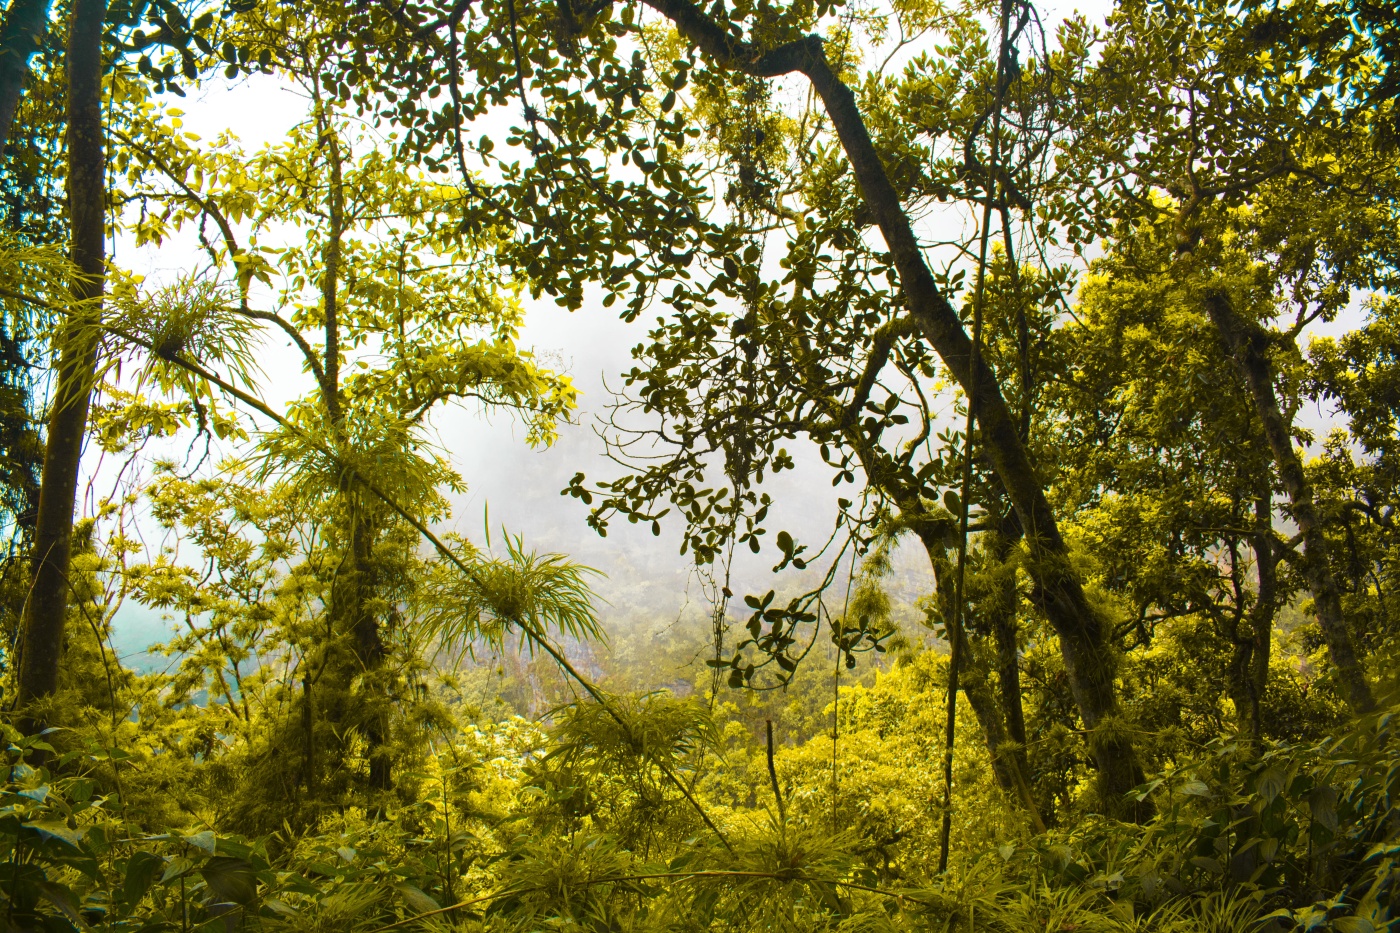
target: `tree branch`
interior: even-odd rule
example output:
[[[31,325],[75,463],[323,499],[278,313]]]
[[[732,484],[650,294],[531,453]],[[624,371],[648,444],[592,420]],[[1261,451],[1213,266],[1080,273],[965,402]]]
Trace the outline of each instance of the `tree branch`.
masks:
[[[917,326],[912,315],[905,315],[888,322],[877,329],[872,336],[872,348],[850,403],[844,409],[839,426],[843,431],[855,424],[878,378],[879,373],[888,361],[891,351],[896,340],[913,332]]]
[[[938,287],[911,224],[878,153],[855,96],[827,62],[821,38],[812,35],[766,52],[726,32],[690,0],[641,0],[673,22],[681,34],[722,66],[762,78],[800,72],[808,78],[832,121],[862,195],[885,240],[907,304],[922,333],[975,404],[974,413],[982,429],[982,439],[1000,479],[1025,528],[1038,599],[1059,637],[1076,704],[1090,728],[1118,713],[1115,661],[1107,644],[1106,620],[1089,601],[1077,572],[1073,567],[1053,510],[992,369],[977,353],[954,307]],[[1130,741],[1121,734],[1096,738],[1095,753],[1112,811],[1141,814],[1124,797],[1142,778]]]
[[[161,156],[118,129],[112,128],[111,133],[148,159],[168,178],[207,216],[214,220],[219,229],[231,259],[243,254],[231,224],[217,204],[197,192],[186,183]],[[241,305],[236,311],[243,316],[272,323],[277,326],[293,340],[305,358],[319,386],[326,391],[326,373],[312,348],[295,327],[275,313],[254,310],[249,306],[247,285],[242,277],[238,277]]]

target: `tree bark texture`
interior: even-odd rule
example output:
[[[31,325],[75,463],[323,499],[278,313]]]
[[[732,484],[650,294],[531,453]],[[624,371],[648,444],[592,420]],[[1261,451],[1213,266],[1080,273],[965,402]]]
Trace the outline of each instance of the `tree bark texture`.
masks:
[[[314,724],[315,715],[314,708],[313,684],[310,673],[303,673],[303,689],[301,714],[304,746],[303,751],[303,767],[302,782],[305,788],[308,805],[312,804],[317,798],[318,779],[316,767]]]
[[[986,657],[985,646],[976,645],[964,634],[964,643],[961,687],[981,726],[999,785],[1016,800],[1030,819],[1032,831],[1043,834],[1046,827],[1030,781],[1030,774],[1025,762],[1024,747],[1011,737],[991,679],[992,669]]]
[[[1303,466],[1293,444],[1291,419],[1283,414],[1275,391],[1272,366],[1268,358],[1268,336],[1260,326],[1244,319],[1235,308],[1228,294],[1220,289],[1211,289],[1204,294],[1206,309],[1246,381],[1294,517],[1303,539],[1302,573],[1314,601],[1317,619],[1340,679],[1342,691],[1355,713],[1366,713],[1377,707],[1342,611],[1340,591],[1331,569],[1330,549]]]
[[[98,343],[95,322],[100,315],[104,284],[106,192],[105,187],[105,151],[102,120],[102,42],[106,0],[75,0],[72,9],[66,61],[69,83],[67,99],[68,194],[71,234],[71,257],[81,276],[73,285],[74,306],[60,333],[57,382],[48,421],[46,444],[34,538],[31,586],[24,617],[18,690],[20,705],[27,705],[54,692],[58,681],[68,606],[71,545],[80,461],[97,361]]]
[[[992,671],[986,652],[969,640],[963,628],[949,636],[958,638],[956,652],[950,652],[950,678],[955,657],[960,675],[958,685],[977,718],[989,755],[994,777],[1002,791],[1026,809],[1035,832],[1044,832],[1045,826],[1030,784],[1030,770],[1024,764],[1024,745],[1008,738],[1006,720],[991,683]],[[926,519],[916,493],[883,475],[869,444],[853,425],[846,428],[845,437],[855,450],[869,479],[898,509],[901,520],[908,521],[924,546],[935,580],[935,591],[945,618],[952,619],[955,569],[948,559],[942,529]],[[1018,685],[1016,692],[1018,716],[1021,709]]]
[[[37,51],[46,33],[52,0],[12,0],[0,25],[0,156],[3,156],[29,71],[30,60]]]
[[[820,37],[811,36],[766,52],[729,34],[689,0],[643,0],[674,23],[681,34],[721,65],[760,78],[799,72],[807,77],[832,121],[866,203],[887,244],[907,304],[921,332],[968,395],[977,400],[976,414],[985,448],[1025,530],[1036,597],[1058,636],[1070,683],[1081,716],[1093,733],[1091,741],[1105,803],[1112,814],[1139,817],[1141,809],[1123,796],[1142,780],[1130,737],[1121,726],[1115,684],[1116,658],[1107,641],[1107,625],[1086,597],[1082,582],[1069,564],[1067,548],[1040,479],[1019,436],[1018,425],[989,366],[979,359],[975,371],[972,343],[951,303],[938,289],[902,205],[875,148],[854,95],[829,66]]]
[[[349,551],[349,570],[339,575],[333,596],[336,614],[351,642],[355,670],[351,676],[359,678],[362,690],[351,718],[366,743],[369,766],[369,786],[381,792],[392,788],[388,699],[381,682],[386,652],[374,606],[378,590],[377,569],[372,552],[377,531],[363,512],[362,491],[349,469],[343,473],[338,490],[345,516]],[[323,251],[322,295],[325,339],[322,396],[328,418],[346,449],[352,442],[346,430],[344,404],[340,390],[340,301],[339,285],[345,227],[345,194],[342,151],[337,133],[318,99],[315,113],[329,171],[327,236]]]
[[[333,706],[323,702],[317,712],[336,725],[336,734],[357,734],[364,740],[369,769],[369,786],[374,790],[389,790],[392,785],[391,760],[388,753],[389,729],[388,699],[383,680],[386,647],[381,636],[376,606],[379,589],[378,567],[373,554],[376,529],[362,512],[363,504],[354,478],[348,474],[340,481],[339,497],[343,514],[346,555],[331,585],[330,627],[333,639],[338,646],[330,670],[330,680],[343,701]]]

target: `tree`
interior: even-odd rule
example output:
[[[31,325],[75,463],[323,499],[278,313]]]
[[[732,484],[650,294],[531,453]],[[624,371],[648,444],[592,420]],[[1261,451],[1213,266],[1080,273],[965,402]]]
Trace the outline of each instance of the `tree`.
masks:
[[[207,244],[212,272],[232,282],[236,298],[212,320],[191,315],[177,328],[150,313],[125,323],[123,333],[162,357],[181,356],[202,364],[203,334],[230,316],[291,339],[315,388],[288,411],[285,425],[266,440],[267,476],[285,475],[312,515],[325,512],[324,545],[347,554],[327,584],[326,635],[300,659],[296,675],[304,686],[302,705],[362,735],[370,749],[370,788],[389,790],[391,672],[386,668],[399,609],[415,572],[408,565],[399,517],[379,495],[387,492],[395,506],[428,520],[445,514],[438,488],[461,483],[440,457],[423,457],[419,431],[436,407],[458,399],[519,412],[528,420],[532,442],[548,443],[575,403],[569,380],[542,368],[514,345],[521,316],[512,285],[491,268],[492,234],[468,232],[450,213],[455,191],[395,163],[369,134],[352,135],[352,125],[323,93],[319,35],[309,29],[278,51],[285,74],[303,83],[312,111],[284,144],[249,158],[230,139],[208,150],[198,150],[151,111],[128,143],[122,165],[132,186],[123,196],[148,208],[136,224],[137,240],[159,243],[183,229],[212,223],[220,238]],[[275,311],[257,309],[254,284],[276,282]],[[299,231],[285,248],[263,243],[283,228]],[[246,218],[251,228],[245,245],[233,218]],[[315,797],[320,777],[305,777],[307,795]]]
[[[110,201],[122,230],[148,247],[197,242],[205,257],[169,280],[139,279],[108,262],[99,314],[71,313],[72,269],[29,227],[0,244],[0,295],[10,316],[95,350],[86,438],[124,461],[134,486],[69,524],[68,616],[57,688],[28,710],[63,728],[27,736],[4,721],[0,888],[8,927],[345,929],[462,928],[889,930],[973,927],[1180,931],[1265,925],[1370,930],[1394,924],[1391,807],[1400,768],[1394,703],[1348,719],[1324,636],[1339,617],[1364,669],[1381,670],[1395,652],[1397,329],[1393,290],[1394,164],[1385,146],[1384,31],[1362,6],[1182,9],[1128,1],[1102,58],[1085,23],[1069,24],[1051,51],[1027,7],[685,5],[238,2],[214,33],[174,16],[152,36],[133,32],[147,6],[111,11],[108,52],[166,55],[110,74]],[[654,314],[606,430],[621,473],[570,484],[597,528],[679,521],[686,551],[707,567],[746,547],[812,582],[796,599],[752,592],[629,638],[627,656],[604,654],[585,569],[509,537],[495,550],[441,530],[457,477],[430,431],[435,410],[462,401],[521,417],[542,443],[571,415],[572,386],[517,346],[528,295]],[[250,154],[230,137],[196,140],[148,93],[218,64],[269,69],[304,93],[308,118],[278,144]],[[820,456],[838,494],[829,540],[800,540],[775,525],[771,477]],[[124,669],[109,638],[124,596],[178,620],[166,674]],[[1295,445],[1302,404],[1327,403],[1341,414],[1316,457],[1291,449],[1317,521],[1305,532],[1260,398]],[[918,644],[891,609],[899,541],[920,549],[936,582],[914,605],[949,651]],[[270,403],[255,373],[266,338],[287,343],[301,395]],[[1308,329],[1364,292],[1365,324],[1303,348]],[[1297,595],[1322,592],[1329,572],[1337,611],[1309,624]],[[145,457],[145,441],[190,438],[209,455]],[[59,181],[44,152],[10,180]],[[1263,348],[1233,342],[1220,299]],[[1084,268],[1068,252],[1104,240]],[[1348,107],[1328,115],[1338,73]]]
[[[1303,545],[1299,562],[1333,661],[1355,710],[1365,713],[1376,704],[1342,608],[1325,526],[1295,443],[1293,410],[1278,384],[1298,354],[1297,339],[1310,322],[1333,319],[1355,289],[1374,288],[1394,276],[1392,220],[1376,210],[1396,184],[1395,158],[1377,147],[1377,112],[1350,112],[1347,102],[1370,97],[1379,74],[1363,65],[1372,45],[1347,22],[1305,4],[1282,11],[1254,9],[1243,21],[1221,4],[1198,4],[1184,17],[1152,3],[1126,3],[1113,16],[1113,37],[1096,72],[1098,84],[1075,155],[1079,170],[1106,198],[1100,215],[1171,220],[1177,253],[1174,276],[1190,283],[1243,375]],[[1239,247],[1250,254],[1255,264],[1244,276],[1228,277],[1229,253]],[[1292,220],[1302,208],[1319,221],[1302,230]],[[1293,322],[1272,328],[1271,321],[1291,310]]]
[[[744,12],[721,25],[692,5],[655,5],[710,62],[704,70],[675,68],[674,87],[693,81],[704,109],[732,120],[727,88],[762,88],[765,80],[793,72],[805,75],[826,108],[789,121],[784,144],[769,135],[769,127],[751,126],[748,162],[737,156],[735,197],[744,197],[745,172],[759,172],[767,146],[789,145],[800,159],[802,178],[785,189],[807,199],[798,213],[755,197],[755,216],[780,225],[789,238],[784,258],[794,296],[784,301],[754,268],[763,250],[734,223],[712,234],[707,249],[717,269],[710,284],[674,293],[669,302],[682,311],[667,338],[682,341],[675,351],[656,343],[657,368],[633,372],[644,405],[656,409],[676,404],[677,429],[706,433],[709,450],[725,450],[727,469],[743,483],[789,462],[778,441],[802,432],[821,445],[838,437],[854,449],[836,460],[847,479],[858,462],[874,489],[895,480],[880,477],[885,456],[906,462],[929,435],[917,434],[908,452],[882,451],[878,446],[893,410],[869,399],[887,363],[901,368],[914,381],[933,378],[931,350],[975,401],[980,444],[1026,534],[1027,569],[1037,584],[1036,601],[1058,632],[1078,707],[1091,730],[1104,726],[1094,744],[1109,801],[1136,784],[1138,774],[1127,732],[1118,727],[1112,656],[1103,619],[1085,595],[1015,417],[991,368],[979,363],[974,377],[971,340],[946,292],[957,287],[951,275],[933,276],[883,160],[897,167],[901,187],[921,202],[934,197],[1004,198],[1008,209],[1017,196],[1007,187],[998,196],[973,163],[935,166],[947,176],[921,177],[914,128],[892,129],[878,152],[857,99],[828,60],[817,38],[795,39],[822,11],[801,9],[765,27],[759,45],[734,39]],[[604,505],[650,521],[660,510],[648,506],[669,482],[680,492],[674,504],[696,515],[716,515],[692,541],[709,560],[719,540],[721,517],[732,518],[743,487],[723,510],[706,511],[695,480],[703,450],[685,453],[669,478],[618,487]],[[926,132],[940,142],[950,135],[960,149],[974,150],[1000,95],[993,70],[967,90],[955,123],[936,123]],[[906,507],[914,509],[937,468],[902,465]],[[912,100],[940,80],[961,91],[957,76],[926,62],[929,78],[911,77],[902,89]],[[738,542],[757,546],[765,504],[754,494],[755,521],[737,530]],[[721,288],[747,308],[743,319],[732,321],[713,305]],[[867,250],[857,232],[873,219],[890,251]],[[811,149],[828,118],[843,149]],[[1039,140],[1029,138],[1019,171],[1033,174]],[[872,90],[869,105],[884,123],[887,103]],[[731,373],[734,364],[763,350],[762,361]],[[909,403],[924,423],[928,408],[911,391]],[[845,369],[839,375],[825,368],[834,353]],[[885,275],[896,288],[886,292],[872,283]],[[868,425],[860,420],[867,403],[877,406]],[[960,37],[970,58],[978,47],[970,37]],[[733,399],[734,407],[711,411],[720,400]],[[832,283],[831,292],[813,291],[815,282]],[[682,387],[699,394],[682,404]],[[856,452],[859,445],[870,445],[873,458]],[[1024,14],[1019,13],[1011,31],[1019,33]],[[875,434],[854,441],[850,432]],[[702,371],[710,387],[694,382]]]
[[[1127,650],[1152,646],[1159,628],[1198,619],[1230,653],[1226,691],[1234,703],[1239,732],[1255,747],[1259,744],[1275,613],[1293,596],[1294,576],[1279,567],[1288,545],[1275,528],[1272,456],[1247,391],[1192,289],[1172,275],[1174,252],[1171,226],[1143,224],[1118,229],[1109,254],[1094,262],[1079,294],[1074,319],[1053,334],[1047,354],[1043,434],[1057,453],[1058,489],[1096,566],[1093,577],[1105,592],[1123,601],[1114,636]],[[1143,728],[1168,727],[1141,708],[1135,718]],[[1236,254],[1226,260],[1247,266],[1249,260]],[[1159,756],[1175,753],[1159,745]]]
[[[105,53],[111,47],[140,53],[156,45],[170,48],[163,61],[154,61],[149,53],[141,55],[137,69],[154,89],[183,93],[174,79],[176,57],[186,79],[198,76],[190,44],[209,54],[213,48],[202,32],[215,25],[214,13],[206,12],[191,23],[177,6],[169,2],[122,4],[109,22],[108,4],[82,1],[71,7],[63,72],[66,78],[67,214],[73,281],[66,299],[46,306],[61,318],[54,330],[55,390],[47,421],[44,459],[32,546],[32,573],[20,642],[19,702],[27,705],[42,701],[56,686],[68,607],[66,589],[83,439],[99,365],[99,342],[107,271],[105,249],[109,205],[106,186],[107,152],[103,117]],[[23,74],[12,73],[22,56],[27,65],[29,41],[43,32],[48,10],[24,1],[7,10],[7,26],[14,26],[16,48],[6,48],[0,58],[0,115],[11,121]],[[246,50],[227,42],[224,52],[236,74],[238,61],[247,61]],[[159,28],[149,35],[136,28],[144,17]],[[123,31],[134,30],[131,45],[121,42]]]
[[[1347,585],[1343,595],[1344,607],[1360,642],[1371,653],[1383,656],[1389,652],[1397,616],[1395,512],[1397,373],[1397,305],[1393,296],[1376,296],[1369,302],[1367,323],[1342,337],[1315,340],[1309,349],[1309,393],[1336,403],[1349,422],[1326,439],[1322,455],[1309,465],[1310,478],[1315,484],[1324,514],[1328,515],[1330,539]]]
[[[102,45],[106,0],[76,0],[72,10],[66,59],[68,78],[68,202],[71,232],[71,256],[75,271],[69,320],[60,332],[57,384],[47,426],[45,453],[33,542],[33,568],[20,645],[19,703],[31,705],[53,691],[57,681],[66,613],[70,550],[80,460],[97,363],[98,341],[94,322],[100,315],[105,276],[106,194],[106,155],[102,114]]]

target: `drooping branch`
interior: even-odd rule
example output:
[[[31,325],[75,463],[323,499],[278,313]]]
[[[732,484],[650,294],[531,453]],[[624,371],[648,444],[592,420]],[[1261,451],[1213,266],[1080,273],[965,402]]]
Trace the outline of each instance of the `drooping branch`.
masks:
[[[219,230],[229,257],[236,262],[238,256],[243,254],[232,224],[216,202],[194,190],[168,162],[156,152],[118,129],[113,129],[112,134],[150,161],[205,215],[212,219]],[[275,313],[256,310],[249,306],[248,284],[243,277],[238,276],[240,307],[236,310],[243,316],[273,324],[283,331],[296,345],[306,361],[318,385],[324,392],[328,390],[325,371],[312,347],[292,324]]]
[[[872,336],[872,346],[863,371],[850,401],[843,412],[839,429],[848,429],[856,423],[884,366],[888,362],[891,351],[896,341],[912,332],[916,326],[911,316],[901,316],[878,328]]]

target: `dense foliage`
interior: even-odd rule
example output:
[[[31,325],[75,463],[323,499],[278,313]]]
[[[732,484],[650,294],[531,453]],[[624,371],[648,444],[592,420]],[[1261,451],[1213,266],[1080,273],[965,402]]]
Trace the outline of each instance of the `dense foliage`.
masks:
[[[1392,672],[1400,646],[1400,297],[1400,83],[1395,26],[1381,5],[1339,0],[1120,0],[1104,20],[1052,23],[1027,0],[603,1],[9,0],[0,30],[0,493],[4,767],[0,789],[0,930],[621,930],[1375,931],[1400,925],[1400,707]],[[676,536],[712,604],[657,631],[618,625],[593,595],[597,572],[505,532],[455,533],[452,504],[468,480],[434,426],[449,406],[513,419],[537,448],[579,429],[579,392],[560,362],[523,345],[529,315],[548,299],[579,315],[619,314],[640,336],[597,428],[608,456],[579,464],[558,508],[581,536],[631,523]],[[263,146],[188,132],[181,97],[218,97],[253,75],[305,105],[295,127]],[[778,526],[777,474],[821,475],[804,504],[830,531],[818,540]],[[115,640],[140,612],[175,626],[140,667],[123,662]],[[734,593],[734,559],[772,558],[772,582]],[[933,579],[910,607],[893,599],[912,552]],[[179,270],[142,277],[128,257],[179,256]]]

